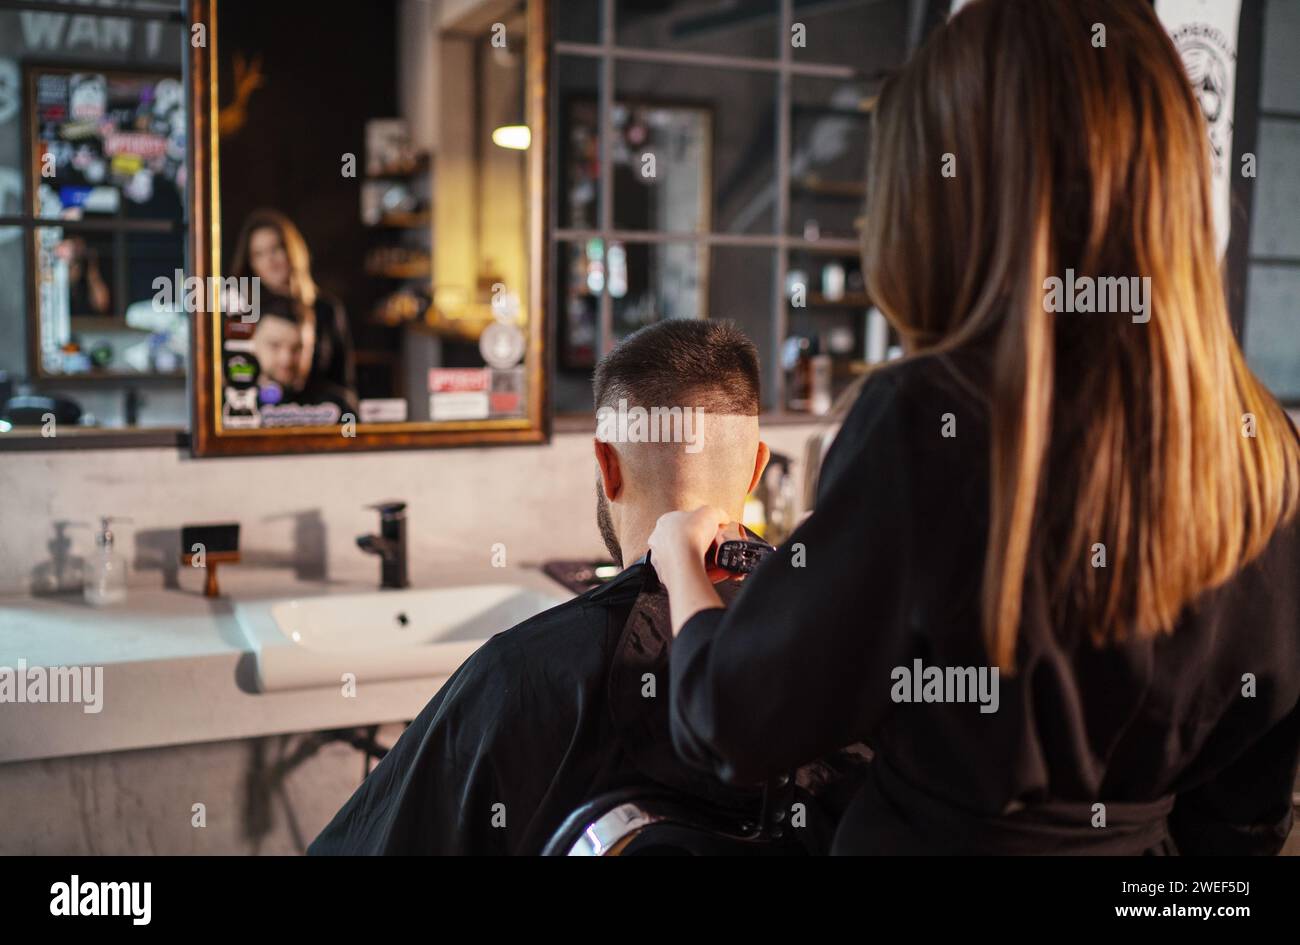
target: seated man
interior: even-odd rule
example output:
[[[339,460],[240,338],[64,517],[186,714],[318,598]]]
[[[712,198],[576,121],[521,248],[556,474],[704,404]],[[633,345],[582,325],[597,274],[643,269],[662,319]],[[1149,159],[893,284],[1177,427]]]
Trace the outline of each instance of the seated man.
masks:
[[[259,366],[258,386],[260,402],[273,408],[283,405],[332,405],[337,407],[334,417],[357,410],[355,397],[351,391],[318,377],[309,377],[304,381],[296,376],[303,349],[303,333],[290,300],[273,297],[262,306],[252,338],[252,347]]]
[[[710,504],[741,520],[745,498],[765,469],[770,452],[759,436],[759,372],[756,349],[734,326],[712,321],[671,320],[637,331],[608,354],[596,368],[594,385],[598,419],[597,522],[609,552],[620,565],[635,561],[610,582],[491,638],[458,669],[311,846],[309,853],[538,853],[571,811],[603,793],[625,787],[661,788],[755,817],[762,789],[728,786],[677,761],[671,743],[667,707],[669,627],[665,598],[644,558],[649,535],[662,512]],[[796,852],[825,850],[841,803],[851,797],[863,758],[848,751],[798,770],[788,832]],[[681,408],[657,426],[636,410]],[[718,586],[725,601],[736,592],[735,580]]]

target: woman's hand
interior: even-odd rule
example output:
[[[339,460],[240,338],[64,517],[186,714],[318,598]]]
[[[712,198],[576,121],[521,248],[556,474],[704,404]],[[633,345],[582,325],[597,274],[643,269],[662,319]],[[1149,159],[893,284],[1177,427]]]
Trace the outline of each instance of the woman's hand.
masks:
[[[686,557],[698,563],[702,570],[705,555],[721,527],[728,523],[728,517],[717,509],[709,506],[702,506],[692,511],[673,511],[665,513],[659,518],[649,538],[649,545],[653,562],[680,563],[679,558]]]
[[[703,506],[693,511],[672,511],[661,516],[648,540],[652,565],[669,595],[672,630],[675,636],[685,623],[700,610],[723,606],[705,566],[705,555],[729,520],[727,515],[712,507]]]

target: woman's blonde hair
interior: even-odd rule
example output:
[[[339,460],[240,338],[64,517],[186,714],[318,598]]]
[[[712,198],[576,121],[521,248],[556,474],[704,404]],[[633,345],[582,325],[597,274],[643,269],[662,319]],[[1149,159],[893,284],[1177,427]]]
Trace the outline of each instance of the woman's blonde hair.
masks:
[[[237,239],[233,256],[231,276],[238,278],[254,276],[251,266],[251,242],[253,234],[262,229],[270,229],[277,233],[285,250],[290,266],[290,296],[302,306],[313,307],[317,297],[317,288],[311,274],[310,252],[302,233],[288,217],[276,210],[263,208],[254,211],[246,218]]]
[[[991,354],[990,521],[984,569],[983,622],[989,654],[999,667],[1013,669],[1028,573],[1043,575],[1053,622],[1084,628],[1098,645],[1172,630],[1183,608],[1257,556],[1300,501],[1300,449],[1288,416],[1249,370],[1230,328],[1216,245],[1206,127],[1176,51],[1148,3],[1099,0],[976,0],[934,34],[906,69],[889,81],[876,106],[863,255],[872,296],[913,353],[986,345]],[[1067,280],[1067,269],[1078,279],[1150,278],[1145,321],[1129,313],[1069,313],[1047,303],[1051,278]],[[1104,545],[1105,568],[1093,566],[1098,544]]]

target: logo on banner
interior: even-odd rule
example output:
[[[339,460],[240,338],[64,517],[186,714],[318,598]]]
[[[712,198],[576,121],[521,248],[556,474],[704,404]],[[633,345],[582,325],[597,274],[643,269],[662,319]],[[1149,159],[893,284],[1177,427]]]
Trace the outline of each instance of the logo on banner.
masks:
[[[1236,51],[1241,0],[1217,0],[1212,5],[1200,0],[1156,0],[1156,12],[1179,53],[1187,76],[1205,120],[1213,179],[1213,205],[1218,252],[1221,257],[1227,247],[1231,227],[1230,200],[1232,177],[1234,103],[1236,84]]]
[[[1216,176],[1223,173],[1230,156],[1232,126],[1231,121],[1233,85],[1231,78],[1235,70],[1235,51],[1233,44],[1223,31],[1209,24],[1198,22],[1191,22],[1175,28],[1170,35],[1183,60],[1184,66],[1208,126],[1208,132]]]

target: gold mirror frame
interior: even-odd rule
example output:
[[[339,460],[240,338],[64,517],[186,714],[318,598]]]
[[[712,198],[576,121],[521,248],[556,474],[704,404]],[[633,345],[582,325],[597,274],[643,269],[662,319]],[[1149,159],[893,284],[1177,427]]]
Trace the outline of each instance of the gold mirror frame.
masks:
[[[527,161],[528,247],[529,265],[527,346],[524,358],[528,404],[526,417],[514,419],[377,424],[357,422],[354,436],[343,436],[336,428],[300,427],[241,430],[222,430],[217,385],[221,375],[220,313],[196,311],[191,334],[192,376],[191,415],[191,451],[194,456],[306,453],[548,442],[550,433],[546,350],[546,287],[548,283],[547,220],[547,86],[549,38],[547,0],[527,0],[528,45],[525,69],[525,113],[532,135]],[[190,110],[190,217],[189,270],[204,285],[220,274],[221,217],[220,212],[217,72],[218,0],[190,0],[190,37],[187,93]],[[196,24],[204,25],[206,45],[194,46]]]

